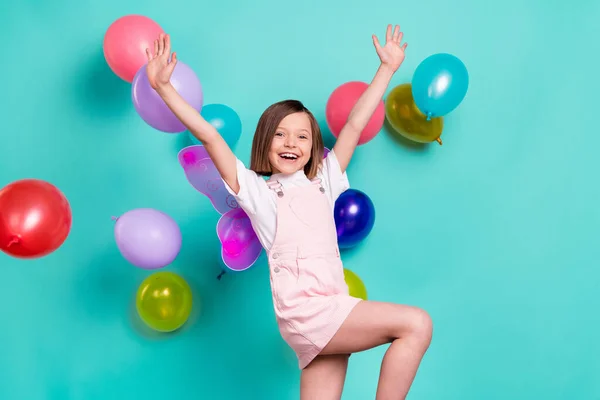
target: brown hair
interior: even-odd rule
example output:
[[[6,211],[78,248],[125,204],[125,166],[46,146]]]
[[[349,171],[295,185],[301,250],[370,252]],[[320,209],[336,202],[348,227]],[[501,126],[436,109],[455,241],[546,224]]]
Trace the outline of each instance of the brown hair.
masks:
[[[300,112],[306,113],[310,121],[312,133],[312,146],[310,159],[304,167],[304,171],[309,180],[316,176],[323,159],[324,145],[320,128],[313,114],[298,100],[284,100],[271,105],[263,113],[259,119],[253,140],[251,154],[250,169],[261,175],[268,176],[273,175],[272,167],[269,161],[268,156],[272,141],[280,122],[288,115]]]

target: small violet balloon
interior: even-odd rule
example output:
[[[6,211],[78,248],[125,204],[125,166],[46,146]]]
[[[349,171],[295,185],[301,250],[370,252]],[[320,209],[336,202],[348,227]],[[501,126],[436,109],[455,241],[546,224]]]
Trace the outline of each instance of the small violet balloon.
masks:
[[[430,120],[431,118],[443,116],[455,109],[462,101],[466,95],[469,83],[469,79],[467,70],[463,62],[454,55],[443,53],[439,53],[428,57],[420,63],[416,69],[412,79],[412,92],[415,104],[424,115]]]
[[[251,267],[259,257],[262,251],[262,247],[247,215],[240,207],[227,212],[221,216],[217,224],[217,233],[222,246],[221,252],[224,264],[230,269],[234,271],[242,271]]]
[[[375,216],[375,211],[373,203],[365,193],[355,189],[348,189],[338,197],[335,204],[334,213],[338,239],[338,246],[341,248],[349,248],[356,245],[368,236],[374,226]]]
[[[177,133],[184,132],[186,128],[170,109],[154,89],[150,85],[146,71],[146,64],[139,69],[134,77],[132,84],[132,100],[136,111],[145,122],[157,130],[168,133]],[[175,89],[194,109],[200,112],[203,104],[203,95],[201,83],[192,69],[187,65],[179,60],[170,79],[171,83]]]
[[[202,107],[201,115],[206,121],[213,125],[229,146],[232,147],[238,142],[242,132],[242,123],[240,118],[234,110],[228,106],[223,104],[209,104]],[[202,144],[193,136],[190,132],[190,138],[193,144]]]
[[[156,269],[164,267],[173,262],[179,253],[182,243],[182,235],[176,222],[170,217],[164,213],[150,208],[142,208],[129,211],[117,218],[114,230],[115,239],[119,250],[125,259],[135,266],[145,269]]]

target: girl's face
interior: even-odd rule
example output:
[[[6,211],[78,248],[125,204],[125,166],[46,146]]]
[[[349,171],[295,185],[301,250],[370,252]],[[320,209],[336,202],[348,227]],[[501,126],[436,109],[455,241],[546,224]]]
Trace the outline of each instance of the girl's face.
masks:
[[[303,169],[310,159],[312,150],[312,133],[310,120],[307,114],[303,112],[298,112],[287,116],[282,120],[277,129],[274,136],[269,153],[269,160],[273,169],[273,173],[291,174]]]

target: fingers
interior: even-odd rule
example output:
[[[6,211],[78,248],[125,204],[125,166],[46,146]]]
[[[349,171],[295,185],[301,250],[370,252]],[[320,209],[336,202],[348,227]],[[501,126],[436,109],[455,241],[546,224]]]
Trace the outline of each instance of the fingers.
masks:
[[[164,52],[167,56],[171,54],[171,48],[170,37],[167,33],[165,36],[165,45]]]
[[[378,53],[379,52],[381,51],[381,46],[378,39],[375,35],[372,35],[373,42],[375,47]]]
[[[400,29],[399,25],[395,25],[392,37],[392,39],[395,43],[399,44],[399,40],[398,40],[400,33]]]
[[[158,53],[158,41],[157,38],[154,42],[154,50],[153,57],[156,57]]]
[[[390,42],[388,41],[392,40],[392,28],[391,24],[388,24],[386,31],[386,42]]]
[[[148,61],[149,63],[152,59],[152,54],[150,52],[149,48],[145,48],[147,49],[145,50]]]
[[[170,77],[171,73],[172,74],[177,63],[177,57],[175,52],[174,52],[169,63],[166,67]]]
[[[406,49],[407,45],[406,41],[401,47],[402,50],[404,51]]]
[[[157,55],[160,56],[164,53],[164,43],[165,37],[164,39],[164,34],[161,33],[159,36],[158,43],[158,51]]]

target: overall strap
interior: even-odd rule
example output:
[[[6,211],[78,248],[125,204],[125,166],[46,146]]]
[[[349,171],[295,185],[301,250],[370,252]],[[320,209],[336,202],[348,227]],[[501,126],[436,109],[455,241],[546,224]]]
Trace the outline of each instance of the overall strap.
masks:
[[[278,197],[283,197],[283,191],[282,186],[280,182],[276,180],[269,180],[265,182],[269,188],[277,193]]]
[[[319,189],[321,193],[325,193],[325,190],[323,186],[322,185],[322,180],[320,178],[316,178],[316,177],[311,180],[311,183],[315,185],[319,185]]]

